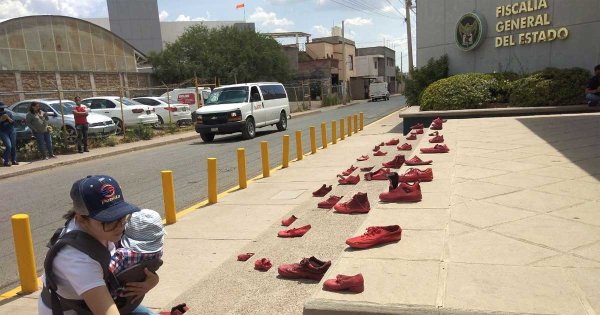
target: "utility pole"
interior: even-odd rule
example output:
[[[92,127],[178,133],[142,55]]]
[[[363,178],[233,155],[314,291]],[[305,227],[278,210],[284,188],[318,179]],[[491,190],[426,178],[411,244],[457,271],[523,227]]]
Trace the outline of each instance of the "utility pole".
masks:
[[[404,53],[400,52],[400,57],[401,61],[400,66],[400,71],[402,75],[403,73],[403,54]]]
[[[343,103],[345,106],[346,102],[346,59],[345,38],[345,31],[344,20],[342,20],[342,72],[342,77],[343,79],[342,92]]]
[[[406,20],[407,37],[408,51],[408,56],[409,70],[408,68],[409,77],[411,77],[413,69],[413,62],[412,41],[412,33],[411,28],[410,13],[410,9],[412,5],[412,1],[410,0],[405,0]]]

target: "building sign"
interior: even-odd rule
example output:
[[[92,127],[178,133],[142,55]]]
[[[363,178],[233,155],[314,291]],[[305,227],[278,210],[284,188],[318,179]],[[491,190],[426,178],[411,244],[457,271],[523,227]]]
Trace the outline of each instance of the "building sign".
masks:
[[[478,47],[483,41],[485,39],[486,25],[485,21],[482,17],[475,13],[467,13],[461,17],[457,23],[455,33],[455,37],[456,45],[461,49],[465,51],[469,51],[474,49]]]
[[[526,45],[565,39],[569,36],[569,30],[565,27],[557,28],[549,28],[538,30],[529,30],[528,29],[544,27],[551,25],[551,19],[547,12],[541,11],[548,9],[548,5],[547,0],[528,0],[500,6],[496,7],[496,17],[498,20],[495,26],[495,30],[499,34],[495,39],[495,48],[515,46],[516,45]],[[527,30],[527,31],[516,34],[511,34],[506,35],[502,34],[522,30]]]

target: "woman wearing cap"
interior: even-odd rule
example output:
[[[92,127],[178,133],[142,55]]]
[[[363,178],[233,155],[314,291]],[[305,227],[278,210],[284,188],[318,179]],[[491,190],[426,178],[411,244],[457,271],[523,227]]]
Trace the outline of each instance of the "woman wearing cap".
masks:
[[[115,252],[115,242],[119,241],[123,235],[124,227],[132,213],[140,211],[138,207],[124,201],[123,194],[119,185],[115,179],[109,176],[97,175],[80,179],[73,184],[70,194],[73,201],[73,209],[64,216],[69,220],[63,233],[78,230],[85,232],[106,247],[107,252],[111,254]],[[83,300],[94,315],[118,315],[119,311],[113,300],[103,276],[103,267],[100,263],[81,251],[66,244],[54,257],[51,264],[52,270],[46,270],[47,274],[52,276],[57,288],[57,292],[61,299],[74,300]],[[125,292],[125,296],[132,296],[141,297],[158,284],[159,276],[145,269],[146,277],[145,282],[128,283]],[[53,314],[51,304],[40,298],[38,304],[39,315],[48,315]],[[132,312],[136,314],[155,314],[141,305]],[[66,315],[76,314],[76,311],[69,310],[62,313]],[[47,281],[44,276],[44,286],[46,290]]]

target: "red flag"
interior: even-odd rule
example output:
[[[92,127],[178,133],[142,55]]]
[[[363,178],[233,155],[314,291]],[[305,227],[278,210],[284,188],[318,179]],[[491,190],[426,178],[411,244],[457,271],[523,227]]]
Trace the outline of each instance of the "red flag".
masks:
[[[243,8],[245,7],[245,4],[244,3],[240,3],[236,5],[236,9]]]

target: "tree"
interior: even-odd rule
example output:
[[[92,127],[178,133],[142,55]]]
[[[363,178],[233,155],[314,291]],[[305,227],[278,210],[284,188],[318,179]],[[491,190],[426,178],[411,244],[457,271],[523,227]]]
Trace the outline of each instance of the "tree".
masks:
[[[197,76],[207,78],[218,77],[223,85],[237,82],[274,81],[286,82],[290,75],[287,63],[287,59],[279,43],[270,37],[250,30],[231,27],[225,27],[217,29],[209,29],[202,25],[196,25],[188,28],[174,43],[168,44],[164,50],[159,53],[150,53],[149,60],[153,67],[154,75],[160,80],[166,83],[180,82]]]

